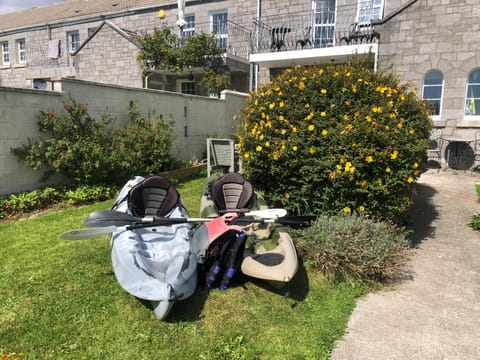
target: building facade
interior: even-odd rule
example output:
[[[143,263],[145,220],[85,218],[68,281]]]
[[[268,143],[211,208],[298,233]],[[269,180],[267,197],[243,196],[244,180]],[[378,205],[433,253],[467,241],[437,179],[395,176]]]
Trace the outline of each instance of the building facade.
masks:
[[[476,135],[480,127],[480,57],[475,45],[480,39],[479,27],[480,3],[469,0],[211,0],[186,0],[185,17],[187,25],[180,30],[177,26],[178,3],[170,0],[143,0],[129,1],[101,0],[95,1],[71,0],[65,2],[0,16],[0,86],[56,89],[55,84],[62,76],[135,87],[146,87],[206,96],[199,83],[202,71],[194,68],[181,76],[160,70],[144,75],[135,59],[138,48],[134,35],[165,25],[173,27],[183,36],[204,32],[214,33],[219,45],[225,49],[225,70],[235,89],[241,91],[253,90],[286,68],[296,65],[306,66],[324,63],[343,63],[355,56],[370,56],[376,69],[397,72],[404,82],[410,82],[429,107],[433,124],[441,133],[441,164],[459,168],[475,167],[480,145]],[[157,16],[161,9],[166,13],[162,19]]]

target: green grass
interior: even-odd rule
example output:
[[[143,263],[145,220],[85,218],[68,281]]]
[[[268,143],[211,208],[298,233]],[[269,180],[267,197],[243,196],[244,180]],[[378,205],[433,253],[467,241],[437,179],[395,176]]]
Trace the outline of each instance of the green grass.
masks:
[[[112,201],[51,213],[21,221],[0,224],[0,353],[21,353],[24,359],[327,359],[335,340],[342,336],[356,298],[364,293],[364,289],[352,285],[328,283],[320,274],[307,271],[302,267],[292,284],[290,298],[285,299],[283,295],[257,283],[248,282],[222,293],[215,289],[208,293],[200,289],[190,298],[176,303],[167,321],[159,322],[145,304],[126,293],[117,282],[111,268],[108,236],[80,241],[65,241],[58,237],[62,232],[81,227],[84,218],[93,210],[110,208]],[[197,216],[200,191],[204,178],[181,183],[177,186],[192,216]]]

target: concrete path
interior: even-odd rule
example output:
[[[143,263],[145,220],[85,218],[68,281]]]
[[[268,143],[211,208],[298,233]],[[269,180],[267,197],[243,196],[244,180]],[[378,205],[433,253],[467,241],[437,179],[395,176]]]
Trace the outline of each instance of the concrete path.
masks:
[[[473,214],[480,211],[475,191],[475,183],[480,181],[478,174],[461,172],[429,170],[419,178],[418,196],[413,209],[411,219],[414,229],[413,237],[418,245],[411,260],[412,278],[394,286],[391,290],[370,294],[359,300],[350,318],[346,335],[337,344],[331,358],[335,360],[417,359],[426,360],[480,359],[480,232],[476,232],[466,225],[470,222]]]

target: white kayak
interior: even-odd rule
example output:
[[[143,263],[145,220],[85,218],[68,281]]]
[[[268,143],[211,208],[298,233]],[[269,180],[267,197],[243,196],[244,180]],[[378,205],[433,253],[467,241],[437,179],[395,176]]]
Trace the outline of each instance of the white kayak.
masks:
[[[190,239],[192,226],[189,222],[169,225],[154,226],[114,232],[111,238],[111,249],[112,263],[115,275],[122,288],[132,295],[140,299],[151,301],[154,312],[157,318],[161,320],[165,319],[176,301],[186,299],[194,293],[197,285],[197,267],[196,258],[192,253]],[[122,189],[112,210],[142,217],[149,216],[156,216],[176,218],[188,218],[188,213],[177,191],[164,177],[154,176],[147,178],[137,176],[126,183]]]

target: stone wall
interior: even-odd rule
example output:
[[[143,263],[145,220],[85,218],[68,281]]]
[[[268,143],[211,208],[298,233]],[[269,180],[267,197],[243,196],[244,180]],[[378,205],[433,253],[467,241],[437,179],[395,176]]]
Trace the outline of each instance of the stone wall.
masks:
[[[480,40],[480,24],[478,20],[480,13],[480,4],[474,1],[460,2],[456,0],[424,0],[418,1],[378,28],[381,33],[381,42],[379,48],[379,68],[391,70],[401,75],[402,80],[410,82],[418,91],[418,96],[422,96],[423,79],[430,70],[440,70],[444,76],[444,83],[441,112],[439,117],[433,118],[434,126],[444,128],[444,135],[466,136],[472,137],[472,130],[480,126],[480,121],[464,116],[466,89],[468,75],[473,70],[480,67],[480,58],[477,45]],[[396,9],[407,1],[395,1]],[[392,4],[388,5],[393,8]]]
[[[0,87],[0,194],[5,194],[33,189],[39,186],[42,172],[30,170],[17,160],[9,150],[28,143],[28,138],[39,138],[37,118],[40,110],[51,109],[62,112],[64,102],[70,97],[79,103],[87,105],[89,115],[98,119],[103,113],[109,113],[117,120],[116,124],[121,127],[127,123],[129,105],[134,102],[144,115],[151,114],[174,122],[175,141],[171,150],[173,156],[184,161],[205,159],[207,137],[231,138],[235,123],[232,119],[233,115],[239,114],[248,94],[224,91],[220,99],[186,95],[161,91],[115,86],[69,79],[62,79],[63,92],[57,92],[12,88]]]

